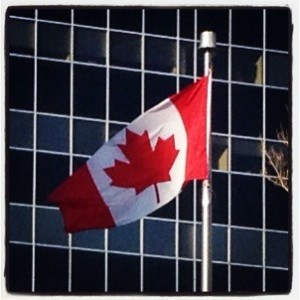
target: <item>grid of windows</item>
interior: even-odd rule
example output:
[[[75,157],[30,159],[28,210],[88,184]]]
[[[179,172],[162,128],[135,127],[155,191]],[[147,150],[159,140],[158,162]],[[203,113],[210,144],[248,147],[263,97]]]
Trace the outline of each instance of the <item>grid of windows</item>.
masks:
[[[200,291],[201,239],[201,210],[198,202],[199,184],[191,181],[176,199],[157,211],[137,222],[111,230],[92,230],[70,235],[64,233],[61,215],[58,208],[47,202],[47,195],[70,174],[93,154],[97,148],[141,113],[193,81],[202,71],[203,59],[197,48],[199,32],[209,29],[216,32],[218,41],[214,59],[212,119],[213,193],[213,292],[269,292],[284,293],[289,290],[290,267],[289,196],[285,191],[269,182],[263,174],[267,163],[260,150],[262,144],[282,145],[277,138],[277,131],[289,127],[289,11],[285,9],[207,9],[201,8],[175,9],[105,9],[101,8],[27,9],[12,8],[8,12],[7,22],[8,62],[8,139],[9,143],[8,170],[9,181],[7,195],[9,223],[8,229],[8,289],[12,292],[55,292],[130,293],[149,292],[163,295],[167,293],[191,293]]]

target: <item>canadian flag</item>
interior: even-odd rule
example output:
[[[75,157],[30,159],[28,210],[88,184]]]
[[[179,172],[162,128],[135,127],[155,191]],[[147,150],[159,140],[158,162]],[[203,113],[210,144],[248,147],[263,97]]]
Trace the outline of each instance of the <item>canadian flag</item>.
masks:
[[[208,170],[206,150],[206,110],[208,77],[202,77],[196,82],[190,85],[177,94],[173,95],[140,116],[106,143],[82,166],[78,169],[49,195],[49,200],[58,204],[63,216],[66,232],[73,232],[90,229],[115,227],[135,221],[161,207],[173,199],[180,191],[185,182],[194,179],[206,179],[208,175]]]

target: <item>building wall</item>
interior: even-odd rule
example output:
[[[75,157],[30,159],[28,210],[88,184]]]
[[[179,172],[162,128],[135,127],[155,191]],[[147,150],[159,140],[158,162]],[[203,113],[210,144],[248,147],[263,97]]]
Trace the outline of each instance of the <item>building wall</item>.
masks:
[[[289,83],[290,77],[289,58],[290,22],[288,9],[213,9],[196,8],[182,9],[114,9],[94,8],[37,9],[13,8],[8,11],[6,23],[7,67],[7,185],[7,287],[10,292],[62,293],[66,292],[117,293],[191,293],[200,291],[201,239],[201,212],[197,196],[200,192],[196,183],[190,182],[180,195],[166,206],[137,222],[111,230],[92,230],[70,235],[64,232],[62,218],[58,208],[47,202],[47,197],[52,190],[93,154],[98,147],[141,113],[195,80],[203,72],[203,55],[197,50],[200,31],[213,30],[217,35],[217,47],[214,56],[212,124],[213,186],[213,291],[269,292],[282,293],[289,291],[290,269],[289,195],[282,189],[272,184],[263,174],[268,167],[265,156],[261,154],[261,144],[281,146],[276,132],[289,126]]]

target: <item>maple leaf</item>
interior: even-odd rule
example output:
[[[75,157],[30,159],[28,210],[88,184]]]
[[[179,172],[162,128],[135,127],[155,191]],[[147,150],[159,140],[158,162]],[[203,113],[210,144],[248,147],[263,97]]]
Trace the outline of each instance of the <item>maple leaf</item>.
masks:
[[[171,179],[169,172],[178,154],[179,150],[175,149],[174,134],[165,140],[159,137],[153,151],[152,149],[149,138],[148,132],[146,131],[141,135],[136,134],[128,129],[126,129],[126,144],[118,146],[129,161],[129,163],[118,160],[115,160],[115,166],[103,169],[112,180],[111,185],[126,188],[134,188],[137,195],[150,186],[154,184],[158,203],[159,201],[159,195],[156,183],[170,181]]]

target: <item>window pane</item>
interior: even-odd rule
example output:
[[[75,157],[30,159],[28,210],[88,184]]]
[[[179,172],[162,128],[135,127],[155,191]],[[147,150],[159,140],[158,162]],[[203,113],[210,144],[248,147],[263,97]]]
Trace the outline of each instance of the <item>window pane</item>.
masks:
[[[106,105],[106,70],[103,68],[75,65],[74,68],[74,113],[76,116],[80,116],[105,119]]]
[[[104,277],[105,271],[104,253],[91,252],[89,251],[72,250],[72,292],[85,293],[104,292]],[[73,236],[75,238],[77,234]]]
[[[266,272],[266,292],[281,293],[286,293],[290,292],[291,288],[291,277],[289,272],[288,271],[278,270],[271,270],[267,269]]]
[[[74,152],[78,154],[82,154],[93,155],[104,142],[105,138],[105,124],[101,122],[78,120],[74,120]]]
[[[8,10],[10,16],[19,16],[23,17],[34,18],[34,9],[28,8],[27,7],[23,8],[19,8],[9,7]]]
[[[69,89],[70,79],[70,65],[63,63],[50,62],[42,61],[38,61],[38,101],[38,111],[55,113],[62,114],[69,114],[70,88]]]
[[[128,293],[136,293],[140,292],[140,258],[136,256],[122,255],[109,254],[108,259],[108,266],[109,270],[108,277],[108,291],[113,293],[117,292]]]
[[[12,52],[20,54],[26,54],[33,55],[34,53],[34,22],[26,20],[27,21],[21,20],[10,19],[9,22],[9,50],[12,54]]]
[[[51,192],[67,178],[69,174],[69,157],[67,156],[54,155],[50,154],[38,153],[37,156],[37,170],[36,197],[36,201],[38,205],[57,206],[52,203],[47,200],[47,199]]]
[[[262,89],[257,87],[251,87],[236,85],[232,85],[232,129],[234,134],[242,135],[255,136],[257,137],[262,135]]]
[[[139,222],[135,222],[130,224],[118,227],[113,229],[109,231],[109,250],[113,250],[129,252],[134,252],[138,253],[140,249],[139,240]]]
[[[228,170],[228,142],[227,138],[222,137],[218,136],[212,136],[212,168],[216,170],[224,170],[224,171]]]
[[[144,247],[145,253],[172,256],[174,256],[175,241],[174,240],[175,224],[170,222],[163,221],[145,220],[144,230]]]
[[[112,65],[128,67],[135,68],[140,68],[141,64],[141,37],[137,35],[128,34],[120,33],[116,33],[112,32],[110,35],[110,62]]]
[[[287,268],[289,263],[289,238],[288,234],[281,233],[267,232],[266,237],[266,262],[267,266],[279,267],[283,267]]]
[[[110,75],[110,119],[114,120],[130,122],[131,121],[141,114],[141,74],[137,72],[133,72],[117,70],[111,70]]]
[[[68,241],[68,237],[66,232],[64,231],[64,227],[62,215],[59,210],[41,209],[39,207],[36,211],[36,242],[38,243],[50,245],[67,245]]]
[[[179,257],[189,258],[193,258],[194,241],[194,231],[197,229],[191,224],[180,223],[179,226],[179,238],[178,236],[179,242]]]
[[[176,78],[174,77],[165,76],[150,74],[146,74],[145,77],[145,105],[146,109],[148,109],[154,106],[175,93],[176,91]]]
[[[194,219],[193,208],[194,199],[193,195],[194,185],[193,181],[190,181],[183,187],[181,192],[179,195],[179,218],[182,220],[192,220]]]
[[[246,176],[236,175],[232,175],[232,223],[235,225],[254,227],[262,227],[262,179],[257,177]]]
[[[210,30],[215,32],[217,37],[217,41],[227,43],[228,41],[228,9],[198,9],[197,12],[197,20],[198,22],[197,27],[198,33],[199,33],[203,31]]]
[[[97,9],[93,8],[91,9],[81,8],[79,9],[75,9],[74,12],[74,22],[77,24],[89,25],[91,26],[106,27],[107,11],[106,9]]]
[[[24,242],[28,242],[30,243],[32,239],[32,209],[28,207],[14,206],[10,205],[9,208],[9,240],[14,241]]]
[[[289,194],[285,190],[280,187],[275,185],[267,179],[266,182],[266,209],[267,213],[266,218],[266,224],[267,228],[281,230],[288,230],[289,224],[289,218],[286,216],[289,216],[289,205],[290,207]]]
[[[69,119],[65,118],[54,117],[39,115],[37,119],[37,149],[66,152],[70,151],[69,150]]]
[[[176,36],[176,10],[174,9],[146,9],[145,12],[145,29],[147,33],[151,33],[155,34],[164,35]]]
[[[165,259],[152,258],[144,257],[144,292],[151,292],[155,291],[157,293],[170,293],[175,292],[175,260]]]
[[[256,141],[243,139],[234,138],[232,141],[232,170],[239,171],[249,173],[255,173],[260,174],[262,169],[262,145],[260,141]]]
[[[73,237],[72,241],[74,247],[86,248],[93,249],[104,249],[104,231],[102,230],[86,230],[76,233]]]
[[[180,41],[179,47],[180,51],[179,64],[179,70],[180,74],[194,75],[194,43],[192,42]],[[175,67],[174,74],[176,71],[176,65]]]
[[[32,246],[10,244],[8,249],[8,253],[7,260],[9,267],[9,271],[7,274],[7,287],[9,292],[19,292],[25,293],[23,292],[30,293],[31,291],[32,285],[31,281],[32,277]]]
[[[233,9],[232,14],[232,40],[233,44],[246,45],[251,46],[262,47],[263,39],[263,9]]]
[[[130,9],[123,7],[125,8],[119,9],[115,9],[115,8],[110,10],[110,24],[111,28],[127,30],[140,32],[142,27],[142,10],[140,9]]]
[[[234,262],[248,264],[254,264],[258,265],[262,264],[262,234],[260,231],[248,230],[237,229],[233,228],[232,231],[232,242],[231,249],[232,261]]]
[[[32,186],[33,180],[32,176],[33,170],[32,172],[33,162],[33,153],[31,152],[23,151],[9,150],[9,162],[8,166],[9,184],[9,202],[14,202],[32,204]]]
[[[39,23],[38,30],[38,55],[40,56],[58,58],[68,60],[70,59],[70,27],[66,26],[53,24],[43,23]]]
[[[289,127],[289,115],[290,111],[289,106],[289,92],[287,91],[271,89],[267,89],[266,92],[266,134],[268,138],[278,139],[278,133],[282,130],[287,131]]]
[[[9,132],[10,130],[9,136],[10,146],[32,148],[33,142],[33,115],[31,114],[14,112],[10,112],[9,115]]]
[[[271,85],[283,87],[288,87],[290,77],[289,76],[290,70],[289,65],[288,56],[284,54],[272,53],[267,53],[266,56],[266,81],[268,85]]]
[[[253,268],[237,266],[232,266],[231,269],[231,291],[234,292],[242,291],[243,292],[256,292],[261,293],[262,291],[262,269],[258,268]]]
[[[106,56],[106,35],[105,31],[93,29],[88,29],[75,27],[74,32],[74,56],[75,60],[105,64]]]
[[[270,8],[266,10],[266,20],[267,20],[266,24],[267,28],[266,36],[267,48],[287,51],[289,43],[290,35],[289,29],[290,24],[291,12],[288,7],[285,8],[283,7],[279,9],[278,8],[274,9]],[[280,26],[277,25],[280,24]],[[276,30],[273,29],[276,28]]]
[[[176,41],[174,40],[150,37],[145,37],[145,66],[147,70],[153,70],[166,72],[171,73],[176,73]]]
[[[194,37],[194,18],[195,10],[193,9],[180,9],[180,35],[181,37],[193,39]]]
[[[171,201],[149,215],[149,216],[162,218],[167,219],[175,219],[176,210],[175,203],[175,199],[171,200]]]
[[[38,10],[38,18],[40,19],[47,20],[51,20],[65,22],[70,22],[71,20],[71,10],[69,9],[60,9],[56,8],[52,9],[45,9],[43,8]]]
[[[9,107],[12,108],[29,110],[33,110],[33,99],[34,95],[33,91],[34,87],[34,60],[32,59],[13,57],[9,57],[8,87],[8,91]]]
[[[263,84],[263,68],[262,51],[258,51],[245,49],[241,49],[233,48],[232,53],[232,79],[235,81],[252,83],[259,84]]]
[[[35,264],[35,292],[56,292],[58,293],[67,292],[68,288],[68,249],[60,249],[41,247],[36,247],[35,256],[36,259]]]
[[[124,129],[126,125],[115,124],[113,123],[109,123],[109,139],[116,135],[119,132],[123,129]]]

